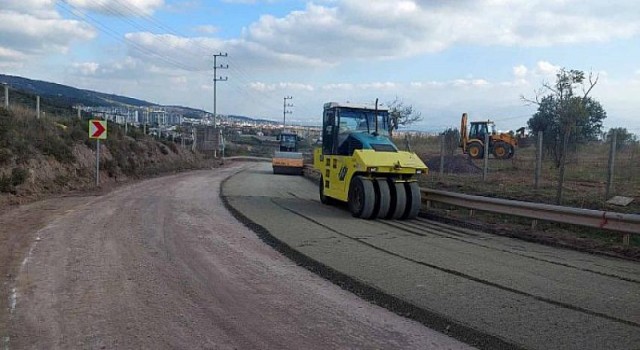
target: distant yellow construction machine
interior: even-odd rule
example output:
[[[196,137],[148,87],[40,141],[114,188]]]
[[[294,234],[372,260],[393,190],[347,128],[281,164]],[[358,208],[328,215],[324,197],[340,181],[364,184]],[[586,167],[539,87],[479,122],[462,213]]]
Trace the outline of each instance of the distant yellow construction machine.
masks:
[[[489,135],[488,153],[493,155],[496,159],[508,159],[514,156],[518,144],[518,138],[512,134],[506,133],[500,133],[496,132],[494,122],[489,120],[485,121],[477,121],[469,123],[471,128],[467,129],[467,113],[463,113],[461,118],[460,141],[460,145],[464,154],[468,154],[471,158],[480,159],[484,158],[485,146],[485,135]],[[517,131],[523,133],[524,127]]]
[[[297,151],[297,142],[298,136],[294,133],[286,133],[282,132],[279,137],[280,144],[279,145],[279,151],[276,151],[272,160],[273,174],[292,174],[299,175],[303,174],[304,164],[303,154]]]

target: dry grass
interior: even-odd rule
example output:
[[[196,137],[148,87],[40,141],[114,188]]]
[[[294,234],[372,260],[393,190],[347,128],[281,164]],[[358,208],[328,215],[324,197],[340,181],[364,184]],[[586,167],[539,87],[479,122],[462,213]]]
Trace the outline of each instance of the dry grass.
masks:
[[[612,210],[633,213],[640,213],[640,145],[636,144],[624,148],[616,152],[614,184],[612,194],[635,197],[635,201],[629,207],[613,207],[606,204],[605,194],[606,190],[609,152],[609,144],[591,143],[583,146],[569,156],[565,180],[563,204],[583,208]],[[429,175],[423,177],[423,185],[434,188],[439,188],[471,194],[548,203],[555,203],[559,173],[551,160],[543,160],[539,190],[534,190],[535,158],[535,147],[519,148],[511,160],[500,160],[489,158],[487,181],[483,181],[482,174],[458,174],[446,173],[440,178],[438,169],[430,169]],[[434,136],[412,137],[411,148],[425,160],[435,157],[439,157],[440,149],[438,137]],[[483,160],[473,160],[478,168],[483,168]],[[403,145],[404,140],[397,140],[398,145]],[[461,149],[455,154],[462,154]]]
[[[609,154],[610,145],[601,143],[591,143],[580,147],[569,156],[565,180],[563,205],[636,214],[640,213],[640,145],[635,144],[616,151],[614,184],[612,194],[636,198],[628,207],[613,206],[605,203]],[[559,173],[552,160],[544,160],[539,189],[534,189],[535,159],[535,147],[519,148],[511,160],[497,160],[490,157],[488,164],[489,171],[487,180],[483,181],[481,172],[474,174],[464,174],[446,173],[441,177],[438,169],[430,169],[430,173],[421,179],[421,186],[469,194],[518,200],[555,204]],[[559,233],[577,240],[585,238],[609,246],[617,246],[620,242],[620,237],[601,230],[549,223],[539,223],[537,231]],[[411,141],[412,150],[419,154],[425,162],[432,158],[440,156],[439,138],[435,136],[428,137],[414,137]],[[521,226],[526,228],[530,221],[520,218],[487,213],[479,213],[476,218],[488,223],[496,223]],[[467,210],[450,208],[445,212],[452,216],[462,218],[467,215]],[[632,235],[631,246],[640,246],[640,236]],[[478,168],[483,168],[483,160],[472,160]],[[404,140],[397,140],[397,145],[403,145]],[[456,154],[463,154],[459,148]]]

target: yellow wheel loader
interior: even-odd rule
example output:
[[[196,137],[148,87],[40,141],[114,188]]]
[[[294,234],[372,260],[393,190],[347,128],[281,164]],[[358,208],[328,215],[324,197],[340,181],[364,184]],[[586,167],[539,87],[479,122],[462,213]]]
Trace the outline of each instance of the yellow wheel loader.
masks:
[[[319,192],[321,203],[328,204],[337,201],[346,202],[353,216],[365,219],[381,218],[386,219],[412,219],[418,215],[421,205],[421,194],[417,181],[419,175],[428,172],[427,167],[415,153],[400,151],[389,138],[389,114],[387,109],[379,108],[376,101],[375,106],[332,102],[324,104],[322,139],[322,146],[314,149],[314,166],[321,174]]]
[[[467,131],[467,113],[463,113],[461,120],[460,139],[460,145],[464,154],[468,154],[471,158],[480,159],[484,158],[485,135],[489,135],[488,153],[493,154],[496,159],[508,159],[514,156],[518,144],[518,139],[510,134],[506,133],[497,133],[495,130],[495,125],[491,120],[485,121],[471,122]]]

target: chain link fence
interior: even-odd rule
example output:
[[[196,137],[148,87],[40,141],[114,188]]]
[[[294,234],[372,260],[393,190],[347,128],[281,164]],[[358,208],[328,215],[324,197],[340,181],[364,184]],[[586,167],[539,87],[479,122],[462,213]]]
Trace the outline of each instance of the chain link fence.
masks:
[[[462,153],[461,149],[444,143],[441,136],[412,135],[414,136],[399,136],[398,144],[403,146],[408,138],[412,150],[418,154],[429,167],[429,173],[421,179],[423,186],[431,188],[478,195],[553,204],[557,204],[559,177],[560,171],[552,157],[544,152],[540,166],[540,175],[536,189],[537,137],[532,137],[522,142],[511,159],[502,160],[489,156],[487,164],[487,177],[483,179],[484,159],[473,159]],[[612,154],[612,142],[599,141],[572,146],[567,154],[565,175],[561,204],[580,208],[599,209],[631,213],[640,213],[640,142],[631,142],[623,145],[617,144]],[[635,199],[626,206],[613,205],[606,202],[614,196],[622,196]]]

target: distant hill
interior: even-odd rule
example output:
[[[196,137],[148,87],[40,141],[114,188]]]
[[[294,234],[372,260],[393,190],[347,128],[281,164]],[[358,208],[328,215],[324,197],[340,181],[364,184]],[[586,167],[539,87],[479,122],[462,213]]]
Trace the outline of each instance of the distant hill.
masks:
[[[78,104],[89,106],[128,106],[141,107],[152,106],[156,104],[147,101],[116,95],[87,90],[79,89],[65,85],[36,80],[27,79],[22,77],[0,74],[0,83],[5,83],[9,85],[13,88],[24,92],[37,95],[46,98],[55,104],[72,106]]]
[[[13,91],[10,99],[25,104],[33,104],[33,95],[41,95],[43,107],[50,112],[59,112],[69,110],[75,105],[113,107],[140,107],[157,106],[166,108],[168,111],[180,113],[186,117],[199,119],[208,113],[204,110],[181,106],[162,105],[138,99],[112,94],[103,93],[90,90],[80,89],[65,85],[8,75],[0,74],[0,84],[4,83],[9,85]],[[278,123],[271,120],[233,115],[229,115],[228,118],[243,121],[274,124]]]

